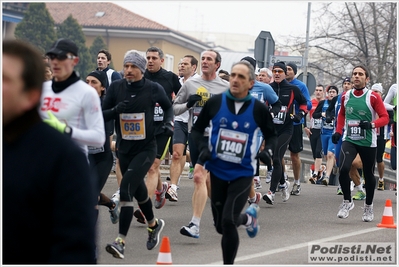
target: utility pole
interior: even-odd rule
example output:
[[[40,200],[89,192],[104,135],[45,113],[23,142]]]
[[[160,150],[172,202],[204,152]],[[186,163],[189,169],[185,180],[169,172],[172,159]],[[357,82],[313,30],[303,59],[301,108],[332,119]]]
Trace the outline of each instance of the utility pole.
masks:
[[[309,43],[309,32],[310,24],[311,6],[311,2],[308,2],[308,9],[307,20],[306,39],[305,51],[304,62],[303,83],[304,82],[307,86],[308,70],[308,61]]]

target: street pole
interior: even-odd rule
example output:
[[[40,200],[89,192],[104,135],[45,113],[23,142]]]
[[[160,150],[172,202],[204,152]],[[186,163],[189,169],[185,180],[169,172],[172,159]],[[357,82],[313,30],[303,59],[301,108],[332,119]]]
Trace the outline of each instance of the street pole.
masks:
[[[309,43],[309,32],[310,24],[311,6],[311,2],[309,2],[308,5],[307,23],[306,36],[305,54],[304,59],[304,70],[303,77],[303,81],[307,86],[308,66],[308,61]]]

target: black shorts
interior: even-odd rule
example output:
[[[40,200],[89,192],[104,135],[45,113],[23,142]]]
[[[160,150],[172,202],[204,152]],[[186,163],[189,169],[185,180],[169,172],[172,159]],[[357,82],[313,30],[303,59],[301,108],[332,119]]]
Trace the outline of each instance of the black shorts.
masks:
[[[172,138],[164,134],[158,134],[157,136],[156,134],[157,151],[156,158],[163,160],[165,156],[168,151],[169,145],[171,139]]]
[[[183,152],[183,156],[187,155],[186,154],[187,147],[188,143],[188,123],[187,123],[180,121],[175,121],[174,124],[173,143],[174,144],[184,144],[185,146]]]
[[[292,137],[289,144],[288,149],[293,153],[298,153],[302,151],[303,151],[303,135],[302,124],[298,124],[300,125],[294,125],[293,128],[293,132]]]

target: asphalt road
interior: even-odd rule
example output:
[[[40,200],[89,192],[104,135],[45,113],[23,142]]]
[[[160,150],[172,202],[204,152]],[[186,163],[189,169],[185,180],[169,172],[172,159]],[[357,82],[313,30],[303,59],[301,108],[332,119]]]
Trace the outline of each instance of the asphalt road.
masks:
[[[301,265],[308,265],[313,263],[308,262],[308,247],[309,243],[340,242],[365,242],[370,245],[379,242],[395,242],[395,252],[397,245],[397,229],[380,228],[375,225],[381,222],[387,198],[392,201],[394,220],[397,224],[397,199],[394,191],[375,191],[374,204],[374,222],[362,222],[363,201],[355,201],[355,206],[347,219],[340,219],[336,216],[343,197],[336,194],[336,186],[315,185],[302,183],[302,191],[300,196],[291,196],[287,203],[283,203],[281,199],[281,193],[276,193],[276,201],[274,205],[269,205],[261,199],[259,219],[260,231],[256,237],[252,239],[248,237],[244,227],[239,227],[240,244],[235,264],[250,265],[274,265],[278,264]],[[184,176],[181,180],[178,192],[179,202],[173,202],[167,201],[164,207],[158,210],[154,209],[155,217],[164,219],[165,225],[161,236],[169,236],[173,264],[182,265],[222,265],[221,242],[221,236],[214,230],[209,198],[201,222],[199,239],[189,238],[178,233],[181,227],[188,224],[192,216],[191,200],[193,189],[193,181]],[[105,246],[116,238],[118,231],[118,224],[112,224],[109,218],[109,213],[107,207],[100,207],[98,226],[98,264],[107,265],[156,265],[160,245],[149,252],[146,248],[147,233],[146,226],[133,219],[126,241],[125,260],[117,259],[105,251]],[[103,191],[106,195],[111,196],[117,188],[117,183],[114,175],[110,175]],[[270,187],[262,178],[263,189],[257,190],[264,194]],[[163,180],[167,176],[164,171]]]

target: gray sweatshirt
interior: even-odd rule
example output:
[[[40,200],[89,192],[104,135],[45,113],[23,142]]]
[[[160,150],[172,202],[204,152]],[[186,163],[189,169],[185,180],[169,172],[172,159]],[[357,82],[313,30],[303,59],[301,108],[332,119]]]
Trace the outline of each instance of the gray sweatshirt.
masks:
[[[186,81],[180,89],[174,101],[173,106],[174,114],[179,115],[189,110],[188,128],[188,132],[191,132],[192,125],[194,124],[199,114],[207,100],[214,95],[223,93],[225,91],[229,88],[229,83],[226,81],[218,77],[210,81],[206,81],[201,77],[193,77]],[[189,96],[193,94],[197,94],[202,96],[202,100],[198,101],[194,106],[189,109],[186,106]]]

